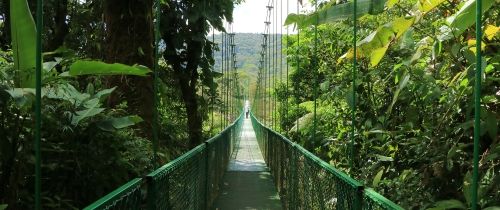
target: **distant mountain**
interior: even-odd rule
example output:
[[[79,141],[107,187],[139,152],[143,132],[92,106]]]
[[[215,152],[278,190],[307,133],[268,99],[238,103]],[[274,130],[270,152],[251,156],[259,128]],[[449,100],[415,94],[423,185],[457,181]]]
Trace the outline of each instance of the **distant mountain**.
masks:
[[[235,36],[235,40],[236,56],[238,69],[246,72],[252,75],[257,76],[260,57],[260,53],[262,49],[262,41],[263,37],[261,34],[249,33],[237,33]],[[221,71],[221,58],[222,56],[220,51],[215,53],[216,64],[215,62],[215,71]],[[219,34],[215,34],[215,42],[220,45],[222,36]],[[281,50],[280,43],[281,36],[279,33],[276,37],[278,45],[278,52]],[[271,41],[274,37],[276,36],[271,36]],[[271,48],[275,45],[271,44]],[[210,35],[210,41],[212,38]]]

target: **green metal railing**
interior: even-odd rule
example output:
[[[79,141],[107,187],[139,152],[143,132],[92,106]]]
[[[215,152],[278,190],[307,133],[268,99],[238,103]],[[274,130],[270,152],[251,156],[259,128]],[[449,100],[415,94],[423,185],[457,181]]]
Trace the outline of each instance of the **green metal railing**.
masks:
[[[133,180],[120,187],[114,191],[103,197],[94,203],[83,209],[86,210],[98,210],[119,209],[140,209],[141,204],[142,200],[141,190],[142,178],[137,178]]]
[[[299,145],[292,142],[285,137],[260,123],[252,113],[252,122],[257,138],[260,147],[265,160],[270,169],[281,198],[284,209],[340,209],[359,210],[363,209],[370,210],[398,210],[402,208],[371,189],[365,189],[362,183],[355,180],[314,155]]]
[[[243,118],[241,114],[234,123],[229,126],[219,134],[165,165],[150,173],[143,179],[139,178],[135,179],[124,185],[85,208],[85,210],[117,209],[124,210],[129,210],[146,209],[150,210],[165,209],[209,209],[219,192],[222,181],[222,177],[227,168],[231,154],[234,150],[240,139],[240,134]]]

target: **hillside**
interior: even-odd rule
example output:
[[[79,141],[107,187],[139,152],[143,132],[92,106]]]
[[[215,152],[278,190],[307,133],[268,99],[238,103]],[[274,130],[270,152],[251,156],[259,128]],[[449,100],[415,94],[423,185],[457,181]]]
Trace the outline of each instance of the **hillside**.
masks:
[[[238,33],[235,35],[235,39],[237,58],[237,64],[240,71],[243,71],[251,75],[256,76],[258,71],[258,65],[260,57],[261,46],[262,42],[262,35],[254,33]],[[215,54],[216,63],[215,64],[215,70],[220,72],[221,66],[221,53],[220,51]],[[221,43],[221,35],[216,33],[215,38],[215,43]],[[281,37],[281,35],[278,35],[278,41]],[[280,46],[278,44],[278,50],[281,50]]]

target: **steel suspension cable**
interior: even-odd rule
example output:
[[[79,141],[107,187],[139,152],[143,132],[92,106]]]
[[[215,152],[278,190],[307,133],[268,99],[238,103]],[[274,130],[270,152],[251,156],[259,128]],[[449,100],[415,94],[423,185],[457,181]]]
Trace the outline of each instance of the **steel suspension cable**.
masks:
[[[289,106],[288,102],[289,88],[289,64],[288,59],[289,41],[289,27],[287,27],[286,30],[286,70],[286,104],[285,108],[286,106],[285,114],[286,112],[285,118],[288,119],[288,110]],[[289,0],[287,0],[287,7],[286,11],[287,17],[289,14]],[[286,125],[288,124],[285,124],[285,126],[286,134],[288,135],[289,130],[287,126]]]
[[[268,85],[267,96],[269,103],[269,109],[268,111],[270,119],[271,122],[268,122],[268,125],[269,123],[272,127],[272,106],[271,87],[272,86],[271,81],[272,81],[271,74],[273,66],[272,59],[272,45],[271,47],[272,41],[272,28],[271,30],[272,24],[272,6],[271,7],[269,13],[269,18],[270,22],[268,32],[268,37],[269,35],[268,42]],[[271,0],[270,4],[271,6],[273,4],[274,0]]]
[[[232,92],[233,90],[232,97],[232,109],[233,119],[235,116],[235,112],[234,114],[235,108],[236,98],[237,90],[235,85],[236,77],[235,57],[235,34],[233,29],[232,44],[232,66],[233,70],[232,77],[233,78],[232,83]]]
[[[357,63],[357,0],[353,0],[353,50],[354,56],[353,56],[352,79],[352,106],[351,121],[352,125],[351,132],[351,137],[349,153],[350,153],[349,164],[350,169],[352,170],[354,166],[354,154],[355,134],[355,130],[356,122],[355,118],[356,110],[356,85]]]
[[[268,89],[270,86],[269,78],[270,64],[269,55],[270,57],[270,36],[271,14],[271,9],[272,9],[270,5],[271,4],[271,0],[268,1],[268,2],[265,26],[265,42],[264,46],[265,53],[264,60],[265,66],[264,70],[265,72],[265,87],[263,91],[264,103],[264,116],[263,121],[267,126],[268,124],[268,112],[269,112],[268,108],[269,104],[267,103],[268,101]]]
[[[35,81],[35,131],[34,135],[35,137],[34,141],[35,159],[35,210],[41,210],[41,144],[41,126],[42,122],[41,115],[41,104],[42,96],[41,98],[42,75],[42,40],[43,18],[43,0],[37,0],[36,23],[36,52]]]
[[[476,65],[475,79],[474,96],[474,138],[473,161],[473,169],[472,192],[472,200],[471,204],[473,210],[478,210],[478,191],[479,169],[479,149],[480,131],[481,95],[481,90],[482,68],[482,53],[481,49],[482,39],[482,0],[476,0]]]
[[[229,77],[230,68],[228,64],[229,58],[229,44],[230,46],[229,39],[229,33],[226,33],[226,41],[225,58],[226,58],[225,62],[226,68],[224,84],[225,84],[225,102],[226,100],[225,109],[225,126],[226,128],[229,123],[229,119],[228,121],[229,115],[229,96],[228,98],[229,89],[227,81],[228,81]],[[229,28],[229,22],[227,25],[227,28]]]
[[[300,29],[297,25],[297,50],[296,54],[297,58],[297,70],[296,68],[297,73],[299,72],[300,68]],[[296,81],[295,87],[296,101],[297,109],[299,112],[300,108],[299,91],[299,89],[298,91],[299,85]],[[296,129],[297,137],[299,136],[300,132],[299,126],[299,122],[300,116],[298,116],[296,120]],[[300,10],[299,1],[297,1],[297,15],[300,15]]]
[[[158,166],[158,156],[157,156],[159,144],[158,138],[159,116],[158,111],[159,99],[158,95],[159,83],[159,57],[160,31],[161,9],[161,4],[160,0],[155,0],[155,14],[154,37],[155,42],[154,45],[154,63],[153,72],[154,70],[153,77],[153,120],[152,124],[153,136],[153,165],[156,169]]]
[[[316,22],[314,26],[314,45],[313,72],[313,78],[314,76],[313,89],[314,104],[313,115],[313,130],[312,141],[316,141],[317,120],[317,108],[318,88],[318,76],[319,72],[317,48],[318,42],[318,19],[316,19]],[[314,0],[315,13],[317,13],[318,9],[318,0]]]
[[[221,132],[224,128],[224,124],[225,126],[224,119],[224,112],[223,108],[224,104],[224,88],[223,84],[224,78],[224,53],[225,43],[224,39],[225,33],[223,32],[221,32],[221,72],[222,76],[221,79],[220,92],[221,102],[222,100],[220,107],[220,114]]]
[[[210,132],[212,135],[212,132],[214,124],[214,97],[215,93],[214,88],[214,79],[215,61],[214,64],[211,69],[211,97],[210,95],[211,103],[211,121]],[[212,27],[212,54],[214,58],[215,56],[215,29],[216,28]]]
[[[226,33],[225,40],[226,38],[226,43],[225,56],[226,60],[225,61],[226,70],[225,75],[224,86],[225,84],[225,103],[226,101],[225,108],[225,126],[226,128],[229,122],[228,117],[229,116],[228,109],[229,105],[228,107],[229,102],[228,97],[229,88],[227,84],[230,68],[228,64],[229,57],[229,33]],[[227,28],[229,28],[229,23],[228,26]]]
[[[229,22],[228,25],[229,33],[227,36],[227,40],[226,57],[226,65],[227,69],[226,74],[226,124],[225,128],[226,127],[229,125],[230,121],[230,97],[229,99],[231,88],[230,90],[229,83],[231,70],[230,61],[230,49],[231,41],[230,28],[231,26]]]
[[[283,0],[280,0],[280,37],[279,35],[280,43],[279,51],[280,57],[280,83],[278,84],[282,85],[283,81]],[[281,125],[283,115],[282,113],[279,117],[279,126],[280,130],[282,130]],[[280,107],[282,112],[284,110],[283,106],[284,106],[283,102],[281,101]],[[276,97],[278,97],[277,95]]]
[[[277,65],[277,8],[276,10],[277,1],[273,0],[274,9],[273,10],[274,27],[273,28],[274,32],[273,33],[273,88],[271,92],[270,93],[272,97],[273,101],[273,115],[272,122],[274,130],[276,130],[276,96],[275,92],[276,88]]]

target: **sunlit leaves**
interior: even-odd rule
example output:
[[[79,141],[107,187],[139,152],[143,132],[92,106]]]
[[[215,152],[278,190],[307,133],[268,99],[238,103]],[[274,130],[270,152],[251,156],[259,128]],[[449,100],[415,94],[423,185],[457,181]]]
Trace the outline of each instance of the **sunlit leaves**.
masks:
[[[400,0],[388,0],[386,3],[387,8],[391,8],[395,6],[395,5],[399,3]]]
[[[318,24],[332,23],[340,20],[344,20],[353,17],[354,11],[354,4],[351,2],[340,4],[335,4],[335,2],[330,2],[321,8],[318,12],[314,12],[310,14],[305,15],[297,14],[290,14],[285,21],[285,25],[295,24],[298,28],[302,28]],[[384,9],[384,6],[387,0],[357,0],[357,18],[367,14],[372,14],[372,15],[381,13]]]
[[[72,64],[69,71],[69,75],[72,76],[95,75],[126,75],[145,76],[152,71],[147,68],[147,67],[139,65],[130,66],[128,65],[118,63],[110,64],[98,61],[77,61]]]
[[[484,33],[484,34],[488,40],[492,40],[493,38],[499,34],[500,34],[500,27],[499,27],[492,25],[487,25],[485,30]]]
[[[414,17],[406,18],[407,17],[396,18],[393,22],[391,22],[380,27],[375,31],[361,41],[357,43],[358,48],[357,53],[357,57],[365,58],[369,58],[371,66],[377,66],[382,59],[386,53],[391,43],[402,36],[412,25],[415,19]],[[353,59],[353,49],[351,49],[341,58]]]
[[[417,6],[420,11],[424,13],[426,13],[430,11],[436,7],[440,4],[446,1],[444,0],[420,0],[417,2]]]
[[[476,14],[476,0],[468,0],[461,8],[458,12],[451,16],[446,20],[452,30],[453,36],[460,36],[463,32],[474,24],[476,20],[475,18]],[[483,5],[482,9],[483,13],[488,10],[494,5],[497,0],[483,0]]]

